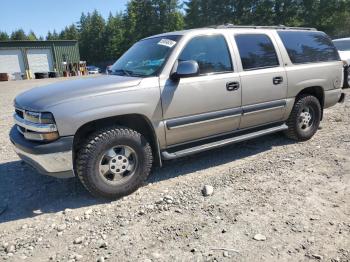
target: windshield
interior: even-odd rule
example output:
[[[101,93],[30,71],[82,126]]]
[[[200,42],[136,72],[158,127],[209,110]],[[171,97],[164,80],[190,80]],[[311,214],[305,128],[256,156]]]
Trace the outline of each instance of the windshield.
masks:
[[[170,54],[176,45],[180,37],[181,36],[169,35],[169,36],[150,38],[151,39],[142,40],[133,45],[121,58],[117,60],[115,64],[110,68],[111,74],[127,76],[144,77],[153,76],[157,75],[162,68]]]
[[[334,41],[334,44],[339,51],[350,51],[350,40],[342,40],[338,41]]]

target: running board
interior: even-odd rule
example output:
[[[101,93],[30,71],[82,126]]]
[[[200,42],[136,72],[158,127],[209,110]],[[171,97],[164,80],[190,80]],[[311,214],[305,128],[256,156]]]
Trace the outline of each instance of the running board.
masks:
[[[273,127],[262,130],[233,137],[222,140],[209,143],[201,145],[171,153],[164,151],[161,153],[164,160],[169,160],[183,157],[197,153],[198,153],[212,149],[217,148],[236,143],[247,140],[270,134],[288,129],[288,126],[285,124],[282,125]]]

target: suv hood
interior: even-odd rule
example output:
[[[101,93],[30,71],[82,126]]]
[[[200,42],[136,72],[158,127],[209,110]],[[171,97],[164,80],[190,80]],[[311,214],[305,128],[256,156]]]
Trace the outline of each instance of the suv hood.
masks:
[[[33,88],[17,96],[15,100],[15,105],[23,109],[35,111],[43,111],[54,105],[65,102],[65,101],[75,99],[82,99],[87,96],[91,96],[108,92],[118,91],[129,87],[133,87],[139,85],[142,79],[142,78],[127,77],[123,76],[107,75],[109,76],[103,76],[62,81],[57,83],[45,86]]]

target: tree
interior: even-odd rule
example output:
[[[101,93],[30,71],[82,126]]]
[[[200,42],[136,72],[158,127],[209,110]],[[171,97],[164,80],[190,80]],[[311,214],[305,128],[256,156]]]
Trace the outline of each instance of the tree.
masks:
[[[106,22],[98,11],[81,15],[79,22],[66,27],[58,34],[55,30],[47,33],[46,40],[78,40],[82,59],[90,63],[103,64],[111,63],[117,59],[132,45],[137,41],[148,36],[166,32],[181,30],[185,28],[194,28],[231,23],[238,25],[278,25],[315,27],[326,32],[333,37],[344,37],[350,35],[350,0],[187,0],[183,1],[175,0],[129,0],[125,11],[117,14],[110,14]],[[31,32],[27,36],[24,31],[20,29],[11,34],[11,39],[21,40],[30,39],[36,39],[35,33]],[[0,32],[0,40],[8,38],[8,34]]]
[[[64,40],[78,40],[79,38],[79,33],[77,27],[76,28],[75,24],[71,24],[70,26],[66,26],[64,30],[63,29],[59,35],[59,39]]]
[[[123,16],[123,28],[128,29],[124,31],[123,38],[122,49],[126,50],[126,49],[130,47],[131,44],[135,42],[138,36],[136,36],[137,15],[137,1],[129,1],[127,5],[127,9]]]
[[[13,32],[12,32],[11,36],[11,40],[21,40],[19,41],[27,40],[27,37],[23,29],[19,29],[17,30]]]
[[[124,31],[123,22],[123,18],[121,13],[117,14],[114,16],[110,13],[109,17],[106,24],[104,39],[105,45],[105,57],[107,61],[111,63],[121,56],[124,51],[123,48],[123,37]]]
[[[273,21],[275,25],[293,25],[298,26],[299,20],[297,16],[298,12],[300,8],[300,0],[276,0],[273,7]]]
[[[350,0],[218,0],[188,0],[184,2],[185,6],[185,17],[186,27],[191,28],[228,23],[233,23],[239,25],[273,25],[300,26],[315,27],[320,30],[324,31],[330,35],[336,37],[350,35],[350,28],[349,24],[350,16]]]
[[[0,31],[0,41],[6,41],[10,39],[8,34],[5,32]]]
[[[185,19],[185,23],[188,29],[189,28],[194,28],[200,26],[201,23],[200,18],[201,17],[200,10],[200,0],[194,0],[185,2],[184,1],[185,7],[184,9],[186,13]]]
[[[145,37],[165,32],[180,30],[184,28],[184,18],[179,8],[179,0],[132,0],[128,3],[126,12],[123,17],[123,22],[124,26],[127,30],[124,31],[124,40],[123,49],[126,49],[135,42]]]
[[[79,27],[80,29],[80,50],[81,56],[85,59],[90,63],[97,63],[101,61],[104,61],[105,57],[105,51],[104,49],[105,45],[104,41],[105,29],[105,25],[106,27],[105,21],[101,15],[95,10],[92,14],[88,13],[88,15],[82,14]]]
[[[154,10],[155,15],[154,19],[156,23],[154,29],[153,29],[155,33],[159,33],[180,30],[184,28],[184,18],[182,14],[179,10],[179,2],[176,0],[152,0],[152,6]]]
[[[32,31],[31,30],[27,36],[27,40],[29,40],[33,41],[38,40],[34,32]]]
[[[54,30],[52,34],[50,31],[49,31],[46,37],[46,40],[59,40],[59,36],[57,32]]]

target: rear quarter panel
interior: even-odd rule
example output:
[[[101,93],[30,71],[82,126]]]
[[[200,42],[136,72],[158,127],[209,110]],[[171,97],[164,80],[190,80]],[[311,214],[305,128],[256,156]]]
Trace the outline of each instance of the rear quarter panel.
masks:
[[[316,63],[300,64],[294,64],[292,63],[285,47],[277,32],[275,32],[275,37],[282,55],[286,72],[287,72],[288,83],[288,87],[287,98],[291,99],[296,97],[303,89],[310,87],[321,87],[326,95],[327,91],[331,91],[335,89],[341,89],[342,84],[343,72],[343,65],[342,61],[320,62]]]

